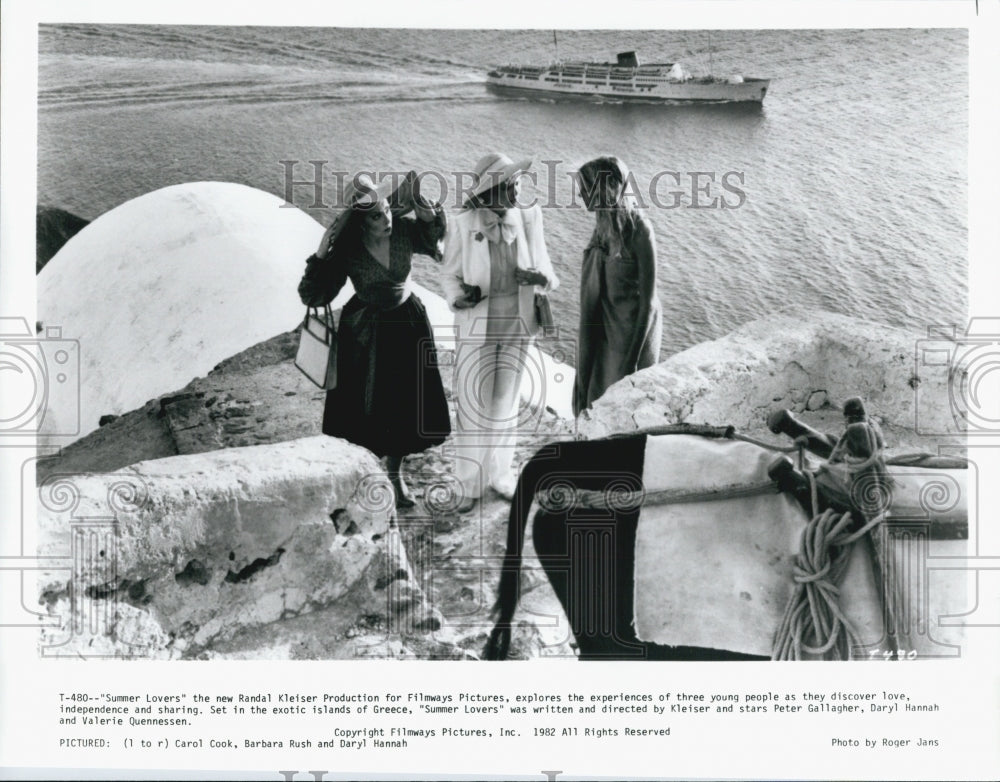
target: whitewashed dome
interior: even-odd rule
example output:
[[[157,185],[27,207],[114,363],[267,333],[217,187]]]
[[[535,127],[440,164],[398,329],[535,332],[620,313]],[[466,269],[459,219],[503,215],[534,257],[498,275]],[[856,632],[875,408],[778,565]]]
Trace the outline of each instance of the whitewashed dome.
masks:
[[[48,405],[39,442],[65,445],[97,428],[101,415],[124,413],[208,373],[216,364],[242,350],[294,327],[305,314],[296,292],[306,257],[315,250],[324,229],[315,219],[272,194],[236,183],[194,182],[167,187],[130,200],[96,219],[67,242],[37,276],[38,318],[43,328],[38,336],[69,347],[71,355],[61,384],[50,378]],[[79,407],[76,411],[76,360],[71,354],[76,340],[79,346]]]

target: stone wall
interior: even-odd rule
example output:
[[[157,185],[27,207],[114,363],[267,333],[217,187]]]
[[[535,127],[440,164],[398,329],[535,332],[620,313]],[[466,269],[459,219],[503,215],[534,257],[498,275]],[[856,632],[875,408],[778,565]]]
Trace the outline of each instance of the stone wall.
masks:
[[[949,402],[947,371],[917,364],[919,336],[901,330],[832,313],[820,313],[807,320],[782,314],[750,322],[718,340],[702,343],[618,382],[581,417],[580,431],[588,437],[680,422],[734,426],[743,432],[763,429],[770,410],[783,407],[799,412],[841,407],[846,398],[861,395],[873,415],[892,433],[891,443],[926,447],[930,440],[923,435],[958,435]]]
[[[296,441],[157,459],[105,474],[50,475],[38,489],[38,554],[64,566],[42,574],[38,589],[49,614],[73,618],[45,636],[43,647],[120,656],[155,657],[193,657],[217,647],[246,648],[264,626],[322,611],[325,635],[344,633],[363,616],[388,629],[402,614],[419,629],[434,629],[439,623],[413,580],[399,536],[389,523],[394,510],[392,492],[375,458],[366,450],[324,435]],[[85,598],[91,602],[90,615],[81,622],[80,605]]]

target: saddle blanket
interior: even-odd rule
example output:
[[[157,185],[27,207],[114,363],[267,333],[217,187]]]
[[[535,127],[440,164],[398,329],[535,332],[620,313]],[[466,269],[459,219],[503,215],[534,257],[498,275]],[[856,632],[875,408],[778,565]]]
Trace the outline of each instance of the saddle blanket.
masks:
[[[808,516],[794,498],[768,487],[767,468],[778,454],[750,443],[685,435],[664,435],[647,437],[643,470],[645,500],[640,511],[635,546],[634,621],[639,640],[664,645],[698,646],[765,656],[771,655],[774,636],[794,589],[793,566]],[[885,637],[883,614],[871,545],[865,536],[854,547],[841,587],[840,605],[865,646],[877,646]],[[713,494],[734,495],[719,499]]]

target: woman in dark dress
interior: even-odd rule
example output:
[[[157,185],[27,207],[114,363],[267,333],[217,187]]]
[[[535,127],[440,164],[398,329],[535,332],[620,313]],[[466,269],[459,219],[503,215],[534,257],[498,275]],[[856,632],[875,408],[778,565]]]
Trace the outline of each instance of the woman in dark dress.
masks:
[[[656,283],[657,259],[655,236],[652,227],[638,209],[635,197],[628,192],[629,170],[617,157],[601,157],[587,163],[579,169],[579,187],[588,210],[597,213],[594,233],[585,251],[581,273],[580,322],[576,377],[573,398],[573,409],[576,416],[602,396],[609,386],[630,374],[657,363],[661,346],[662,314]]]
[[[327,393],[322,429],[325,434],[349,440],[386,459],[386,468],[396,494],[397,507],[411,507],[414,503],[401,473],[402,457],[442,443],[450,432],[449,415],[438,366],[432,329],[421,301],[412,291],[410,278],[412,255],[421,253],[441,261],[440,244],[447,228],[442,206],[430,204],[420,197],[413,171],[396,192],[389,194],[390,182],[375,185],[366,175],[357,176],[345,195],[346,209],[326,232],[316,253],[310,257],[298,291],[306,306],[322,306],[331,302],[349,278],[356,292],[343,309],[337,336],[337,387]],[[412,209],[417,219],[401,216]]]

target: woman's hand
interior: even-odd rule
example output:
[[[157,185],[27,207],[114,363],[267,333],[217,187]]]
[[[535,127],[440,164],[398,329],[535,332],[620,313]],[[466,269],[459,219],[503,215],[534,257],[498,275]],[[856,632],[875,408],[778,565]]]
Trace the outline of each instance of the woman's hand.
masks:
[[[519,268],[515,270],[515,278],[519,285],[523,286],[530,285],[536,285],[545,286],[549,283],[547,276],[535,269],[523,269]]]
[[[414,212],[417,218],[424,222],[430,222],[436,219],[440,213],[443,217],[443,208],[440,203],[433,203],[425,199],[421,196],[417,196],[413,201]]]
[[[320,242],[317,250],[315,254],[318,259],[324,260],[331,248],[331,239],[338,227],[339,220],[335,220],[328,228],[325,232]]]
[[[420,179],[415,170],[410,170],[406,175],[395,192],[390,205],[394,215],[405,215],[413,211],[418,219],[427,222],[434,220],[438,213],[443,212],[443,207],[438,203],[432,203],[420,194]]]
[[[453,308],[458,309],[467,309],[476,306],[483,298],[480,287],[469,285],[464,282],[460,283],[463,293],[463,295],[455,299],[452,303]]]

